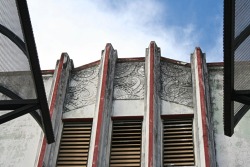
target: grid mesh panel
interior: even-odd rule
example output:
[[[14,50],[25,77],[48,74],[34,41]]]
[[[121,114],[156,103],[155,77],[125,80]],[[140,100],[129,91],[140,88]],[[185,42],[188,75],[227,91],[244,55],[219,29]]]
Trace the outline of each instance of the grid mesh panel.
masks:
[[[10,30],[15,34],[21,39],[24,40],[22,31],[20,22],[19,17],[15,0],[1,0],[0,3],[0,24],[1,24]]]
[[[235,37],[237,37],[250,23],[250,1],[248,0],[235,0]]]
[[[244,104],[237,102],[234,101],[234,115],[236,115],[244,105]]]
[[[137,120],[131,121],[124,121],[116,120],[118,121],[113,121],[113,128],[110,155],[110,167],[123,167],[127,166],[134,167],[140,167],[141,161],[141,140],[142,126],[142,122]]]
[[[250,79],[250,36],[245,34],[243,38],[245,38],[244,39],[237,48],[234,53],[234,89],[237,90],[250,90],[250,83],[249,85]],[[235,33],[235,38],[239,37],[242,32],[245,31],[250,24],[250,1],[248,0],[235,0],[235,30],[234,35]],[[237,102],[234,102],[234,115],[236,115],[240,109],[245,105]]]
[[[13,92],[19,96],[23,99],[31,99],[37,97],[35,89],[35,86],[27,54],[27,50],[24,37],[21,26],[21,22],[19,16],[17,6],[15,0],[1,0],[0,3],[0,85],[8,89]],[[22,73],[26,75],[24,77],[20,72],[24,72]]]
[[[250,90],[250,83],[249,85],[250,79],[250,40],[250,36],[248,36],[241,44],[236,50],[235,52],[234,75],[234,86],[235,90]]]
[[[0,23],[1,27],[0,36],[0,72],[19,71],[30,71],[29,61],[28,60],[27,55],[24,54],[23,51],[18,48],[16,44],[11,41],[10,39],[12,36],[12,39],[18,38],[24,43],[25,43],[23,35],[19,16],[15,0],[1,0],[0,3]],[[3,29],[6,29],[13,33],[10,38],[7,34]]]
[[[58,156],[57,163],[57,167],[86,167],[87,165],[88,156],[90,140],[92,123],[80,122],[65,122],[64,125],[61,140]]]
[[[164,146],[163,155],[163,162],[164,166],[193,166],[195,165],[193,137],[192,124],[193,120],[191,119],[167,119],[163,121],[163,148]]]

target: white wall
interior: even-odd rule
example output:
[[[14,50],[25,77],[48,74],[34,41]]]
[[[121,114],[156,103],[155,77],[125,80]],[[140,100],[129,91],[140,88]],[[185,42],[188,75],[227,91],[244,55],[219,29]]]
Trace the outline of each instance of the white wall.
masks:
[[[223,69],[218,67],[209,67],[209,80],[211,95],[211,99],[213,115],[214,127],[215,140],[216,150],[216,155],[217,165],[220,167],[249,167],[250,165],[250,135],[249,125],[250,119],[250,111],[245,115],[236,127],[233,137],[228,137],[224,135],[223,116]]]
[[[167,101],[163,100],[161,102],[162,106],[161,107],[162,113],[160,114],[165,115],[171,115],[186,114],[192,114],[194,113],[193,108],[183,105]]]
[[[37,161],[41,146],[41,142],[43,138],[43,134],[40,127],[30,114],[25,115],[20,117],[6,123],[0,125],[0,149],[1,153],[0,160],[0,167],[32,167],[36,166]],[[52,75],[46,75],[46,79],[44,79],[44,83],[46,91],[47,99],[49,94],[52,82]],[[30,86],[27,83],[25,90]],[[1,111],[0,115],[7,112]]]
[[[112,116],[143,116],[144,114],[144,100],[114,100],[113,103],[113,112]]]
[[[63,119],[72,118],[92,118],[94,117],[95,105],[96,104],[90,104],[92,105],[85,106],[81,108],[78,108],[74,110],[72,110],[68,112],[64,112],[63,115]]]

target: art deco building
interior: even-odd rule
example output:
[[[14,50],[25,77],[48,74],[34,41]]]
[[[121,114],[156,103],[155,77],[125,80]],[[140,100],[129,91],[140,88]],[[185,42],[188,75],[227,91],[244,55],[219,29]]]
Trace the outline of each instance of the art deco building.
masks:
[[[1,152],[0,167],[67,167],[71,166],[78,167],[82,166],[95,167],[114,167],[137,166],[146,167],[179,166],[214,167],[247,167],[250,163],[250,136],[248,128],[250,117],[248,112],[238,125],[232,138],[224,135],[223,126],[223,63],[206,63],[205,55],[200,48],[195,48],[189,63],[169,59],[161,56],[160,48],[152,41],[147,49],[145,58],[118,58],[117,53],[111,44],[107,44],[102,53],[101,59],[95,62],[75,68],[67,53],[63,53],[54,70],[43,71],[43,78],[50,110],[55,138],[55,143],[47,145],[42,130],[30,115],[26,115],[1,125],[0,140],[0,148]],[[25,72],[18,72],[24,76],[12,80],[13,86],[20,91],[18,96],[28,97],[33,93],[25,91],[29,84],[25,79]],[[0,75],[10,78],[14,73],[6,73]],[[1,93],[0,99],[5,98]]]

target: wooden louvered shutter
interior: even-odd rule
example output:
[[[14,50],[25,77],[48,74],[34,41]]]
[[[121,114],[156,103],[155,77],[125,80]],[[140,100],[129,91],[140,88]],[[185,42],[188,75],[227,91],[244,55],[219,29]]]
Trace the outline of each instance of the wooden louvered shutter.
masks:
[[[119,120],[114,120],[113,123],[113,127],[111,143],[110,158],[110,167],[123,167],[128,166],[139,167],[141,163],[141,141],[142,125],[142,121],[140,120],[127,120],[123,121]]]
[[[192,118],[184,119],[167,119],[163,121],[163,143],[164,147],[163,156],[164,166],[172,165],[173,166],[193,166],[195,165],[194,156],[194,152],[193,135],[192,126],[193,120]]]
[[[86,167],[87,163],[89,148],[91,132],[92,123],[88,122],[64,122],[63,130],[59,150],[57,162],[57,167],[72,167],[70,166],[79,167]]]

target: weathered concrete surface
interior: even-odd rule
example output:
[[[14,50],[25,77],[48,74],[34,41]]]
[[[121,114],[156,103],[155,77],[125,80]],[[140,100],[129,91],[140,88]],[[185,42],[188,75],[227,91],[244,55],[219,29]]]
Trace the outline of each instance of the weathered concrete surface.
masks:
[[[108,139],[111,134],[110,131],[110,123],[111,119],[110,119],[112,111],[113,103],[113,88],[114,74],[117,57],[117,51],[113,49],[112,44],[107,44],[104,51],[102,51],[102,57],[100,65],[98,82],[97,91],[96,105],[95,110],[92,127],[92,131],[89,150],[88,161],[88,167],[99,167],[106,166],[109,162],[108,153],[109,145],[109,141]]]
[[[191,107],[193,106],[193,96],[191,68],[192,67],[179,64],[172,63],[164,61],[161,61],[160,67],[161,73],[161,90],[160,95],[162,100],[173,102],[179,104],[185,105]]]
[[[233,137],[228,137],[224,135],[223,122],[223,69],[220,67],[211,67],[208,69],[209,75],[209,80],[211,96],[211,100],[213,116],[214,126],[214,131],[216,147],[216,154],[217,166],[222,167],[250,167],[250,149],[249,151],[250,145],[250,132],[249,127],[250,115],[250,111],[245,115],[236,127]]]
[[[34,90],[35,90],[34,83],[32,79],[31,72],[26,72],[26,71],[24,72],[1,72],[0,75],[0,85],[10,90],[16,94],[20,97],[24,99],[31,99],[36,98],[36,94]]]
[[[192,107],[190,107],[183,105],[167,101],[163,100],[162,99],[161,105],[162,115],[169,115],[184,114],[193,114],[194,112]]]
[[[95,66],[78,71],[72,72],[72,73],[67,91],[66,98],[64,104],[64,113],[75,111],[76,112],[82,112],[79,110],[84,110],[83,108],[96,103],[97,90],[98,82],[99,65],[98,65],[96,66]],[[89,111],[94,113],[94,107],[93,110]],[[65,115],[69,115],[71,114],[67,114]]]
[[[31,115],[27,114],[23,116],[15,119],[11,121],[0,125],[0,131],[1,129],[0,138],[0,148],[1,152],[0,161],[0,167],[16,167],[18,166],[23,167],[31,167],[35,166],[38,157],[37,156],[40,151],[40,146],[42,135],[42,131],[40,127],[36,122]],[[47,97],[50,91],[52,80],[52,75],[46,75],[44,79],[44,84]],[[23,97],[28,94],[24,93],[28,88],[30,84],[22,85],[23,90],[24,89],[20,95]],[[21,76],[19,84],[25,82]],[[1,111],[1,115],[5,113]],[[14,82],[18,83],[17,80]]]
[[[25,115],[9,122],[0,125],[1,130],[0,137],[0,148],[1,152],[0,161],[0,166],[3,167],[14,167],[19,166],[32,167],[35,165],[36,157],[37,153],[40,151],[39,146],[40,139],[42,134],[42,130],[41,129],[34,119],[28,114]]]
[[[145,63],[143,62],[124,62],[122,63],[117,63],[116,65],[114,83],[114,99],[144,99],[145,75],[145,66],[144,68]]]
[[[72,118],[92,118],[94,117],[95,105],[96,104],[91,104],[89,105],[88,105],[84,107],[74,110],[71,110],[73,111],[63,113],[63,119]]]
[[[144,114],[144,100],[114,100],[113,103],[113,112],[112,116],[143,116]]]

